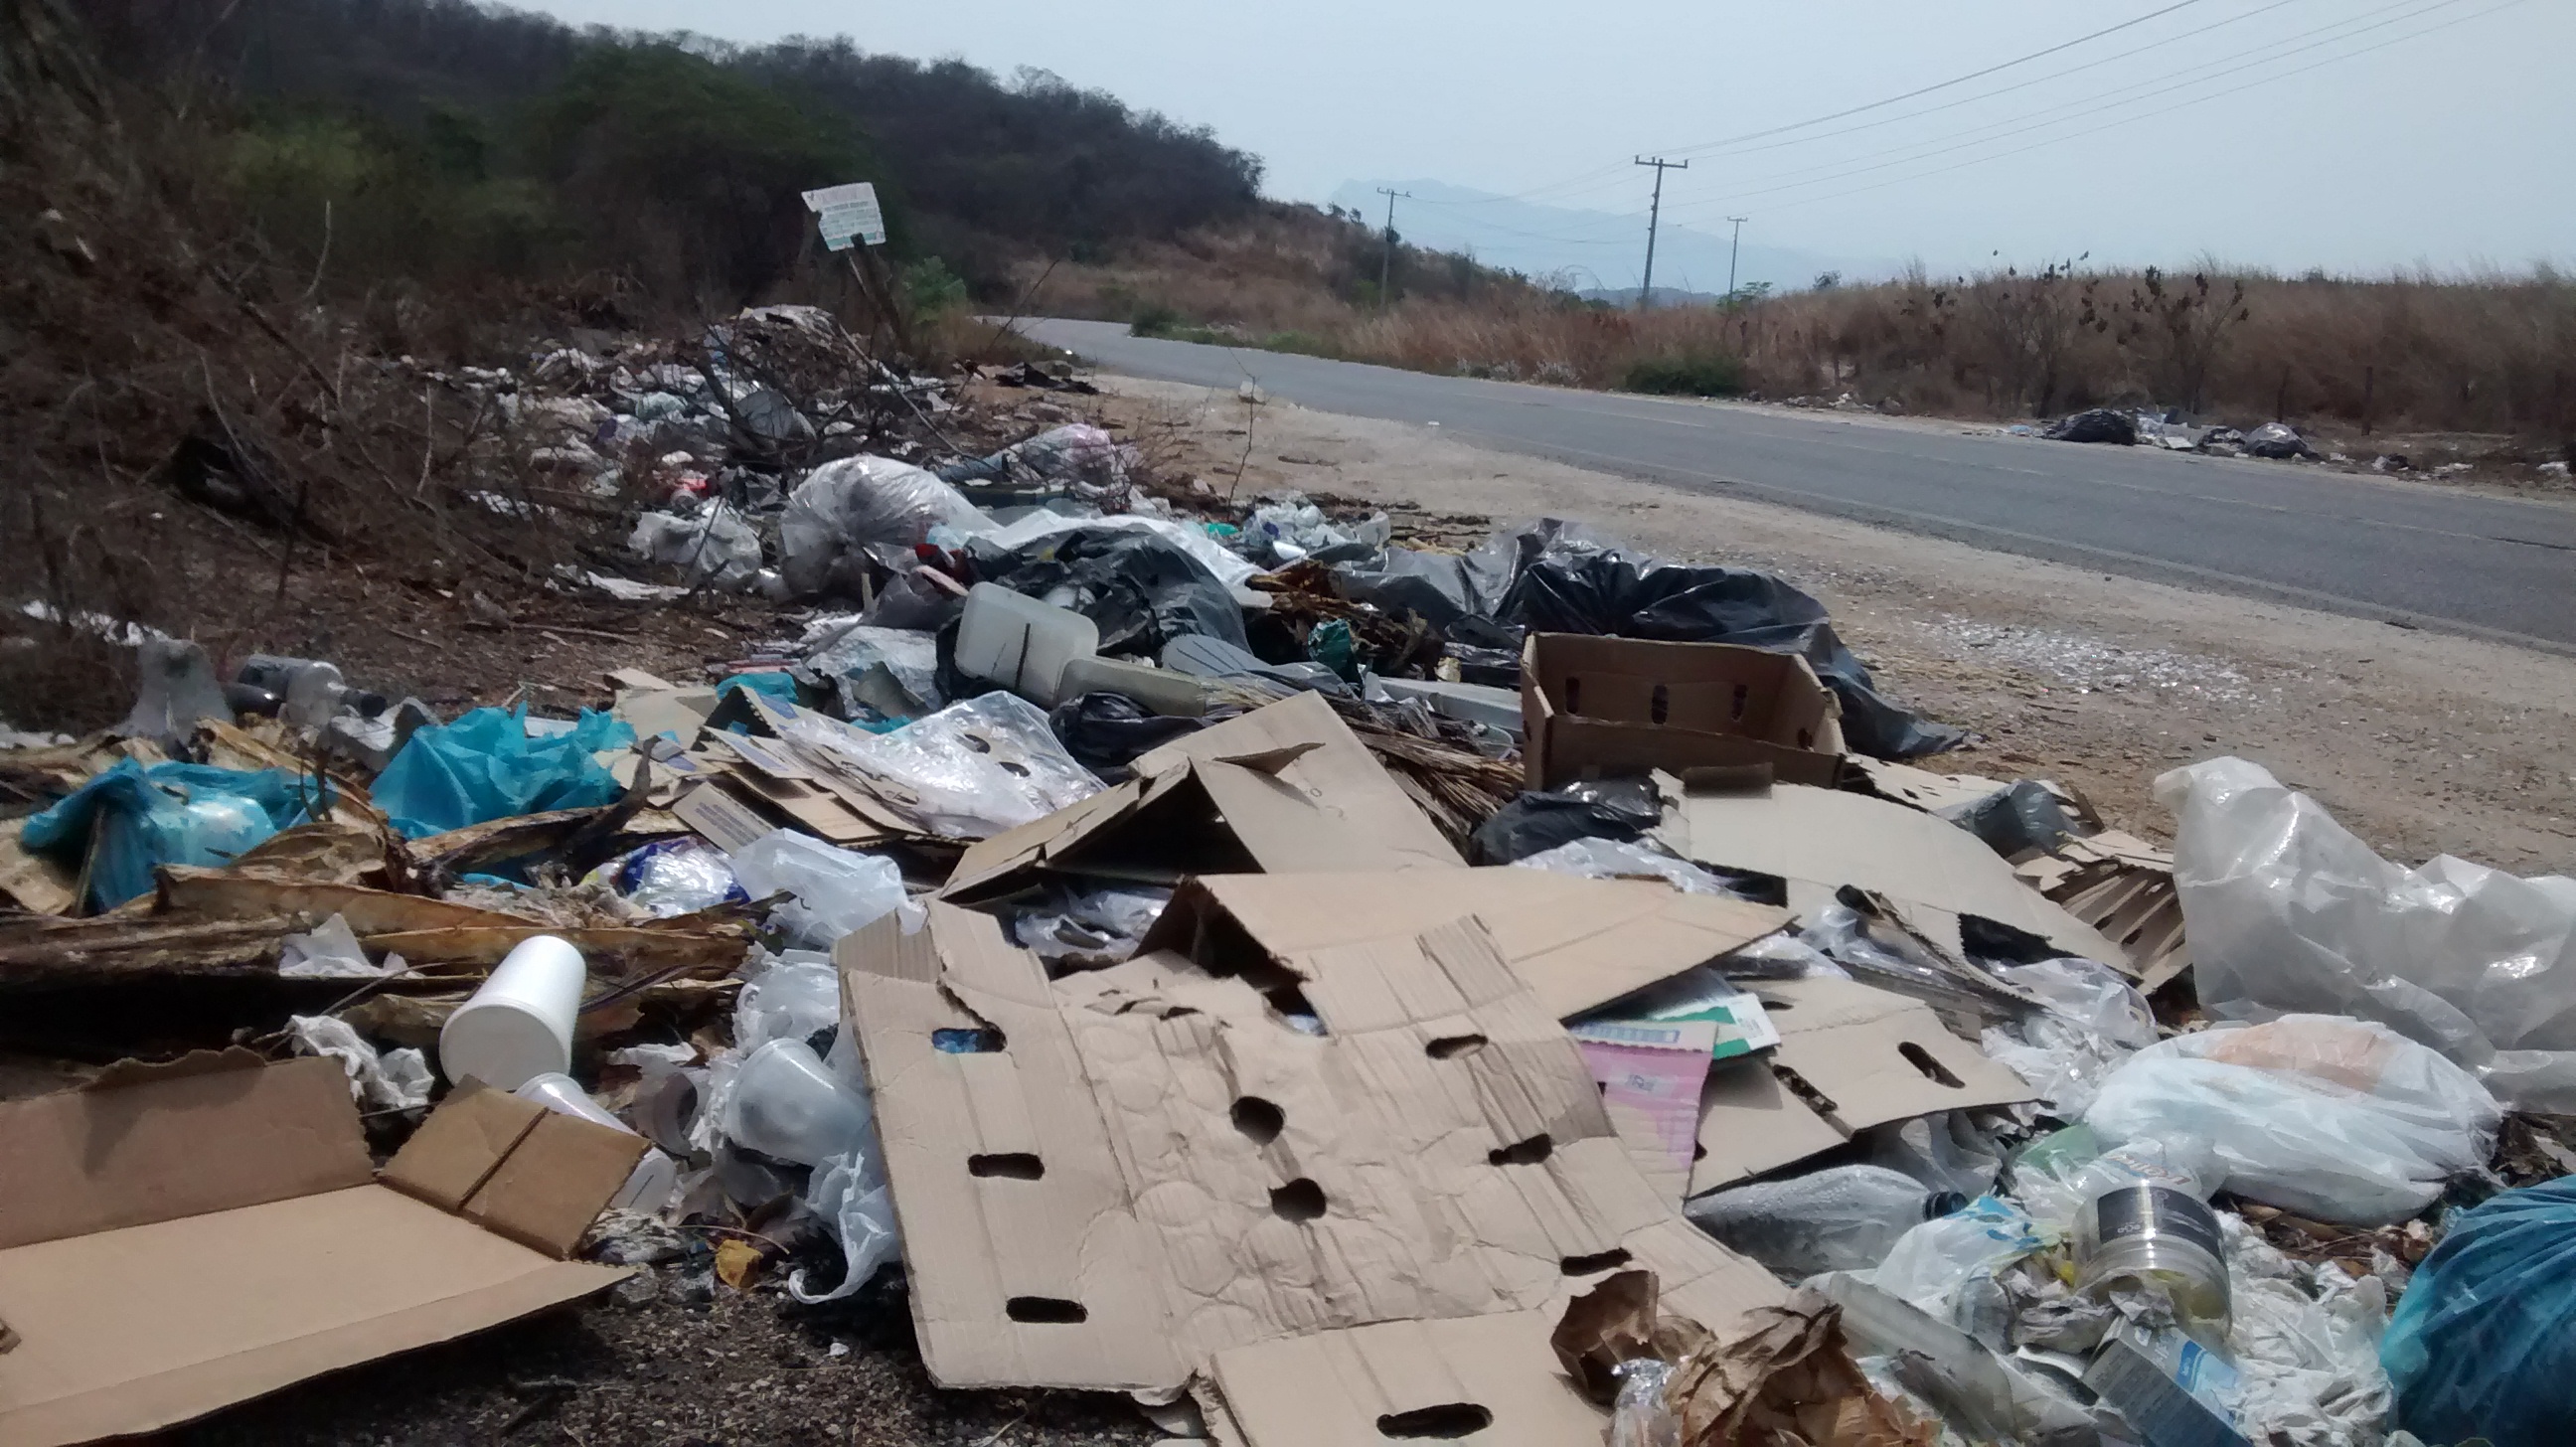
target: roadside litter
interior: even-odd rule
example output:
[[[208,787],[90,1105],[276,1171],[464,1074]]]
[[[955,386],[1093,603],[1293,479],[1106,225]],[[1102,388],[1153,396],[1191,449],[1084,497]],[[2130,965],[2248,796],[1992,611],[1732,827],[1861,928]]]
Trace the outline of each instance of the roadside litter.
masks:
[[[1814,598],[1767,572],[1647,558],[1558,520],[1502,532],[1465,555],[1405,548],[1389,520],[1286,494],[1189,513],[1111,431],[1062,419],[993,448],[932,445],[953,394],[881,366],[803,386],[792,358],[849,361],[827,316],[770,307],[716,329],[696,370],[663,360],[538,405],[708,466],[641,513],[633,588],[760,592],[776,629],[681,682],[620,668],[551,717],[514,702],[446,718],[319,659],[218,660],[194,645],[144,638],[136,712],[111,736],[0,750],[0,1047],[66,1065],[86,1086],[0,1105],[0,1441],[60,1444],[163,1429],[309,1377],[617,1287],[628,1302],[756,1291],[829,1312],[908,1310],[927,1372],[943,1386],[1125,1391],[1170,1429],[1253,1447],[1437,1438],[1519,1444],[2233,1443],[2380,1447],[2394,1427],[2512,1447],[2569,1413],[2557,1356],[2576,1151],[2537,1110],[2576,1110],[2576,1038],[2561,1038],[2576,887],[2449,860],[2393,865],[2250,763],[2220,758],[2157,781],[2179,824],[2168,854],[2053,783],[1932,772],[1961,734],[1885,698]]]

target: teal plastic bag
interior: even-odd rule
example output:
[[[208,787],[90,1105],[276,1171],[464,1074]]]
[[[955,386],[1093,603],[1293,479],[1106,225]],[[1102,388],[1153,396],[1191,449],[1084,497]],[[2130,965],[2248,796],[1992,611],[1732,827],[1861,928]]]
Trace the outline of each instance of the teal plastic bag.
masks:
[[[719,695],[730,689],[747,689],[773,699],[793,705],[797,700],[795,680],[788,672],[768,671],[729,675],[718,683],[717,691]]]
[[[89,780],[73,793],[27,820],[21,839],[24,848],[76,867],[90,860],[88,904],[93,911],[113,908],[154,889],[154,870],[163,865],[219,867],[280,830],[308,820],[307,806],[328,809],[328,789],[282,769],[248,772],[185,763],[141,764],[129,757]]]
[[[613,775],[591,757],[595,752],[631,745],[635,737],[632,728],[612,715],[584,710],[571,730],[544,737],[528,737],[525,706],[509,711],[488,707],[471,711],[450,724],[418,730],[380,774],[371,791],[372,800],[406,838],[417,838],[492,820],[554,810],[600,806],[616,801],[623,792]]]
[[[2397,1394],[2397,1424],[2428,1442],[2448,1443],[2481,1437],[2501,1447],[2542,1447],[2566,1442],[2576,1415],[2576,1240],[2576,1176],[2505,1192],[2454,1219],[2445,1237],[2414,1273],[2382,1340],[2381,1359]]]

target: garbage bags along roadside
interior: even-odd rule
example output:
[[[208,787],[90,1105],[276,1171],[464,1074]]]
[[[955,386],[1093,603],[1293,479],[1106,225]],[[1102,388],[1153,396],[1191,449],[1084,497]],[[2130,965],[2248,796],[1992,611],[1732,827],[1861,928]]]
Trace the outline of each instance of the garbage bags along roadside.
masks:
[[[2216,1176],[2204,1184],[2322,1221],[2370,1226],[2401,1221],[2432,1205],[2450,1177],[2484,1168],[2503,1114],[2495,1100],[2464,1069],[2375,1023],[2331,1016],[2292,1015],[2261,1025],[2223,1027],[2159,1042],[2139,1051],[2104,1079],[2083,1121],[2102,1139],[2206,1145]]]
[[[1221,581],[1189,551],[1152,532],[1080,526],[1008,549],[985,539],[970,540],[969,553],[979,578],[1091,617],[1099,630],[1100,653],[1159,655],[1166,644],[1182,636],[1207,636],[1241,647],[1247,644],[1241,607]]]
[[[1772,573],[1714,565],[1689,566],[1640,560],[1553,520],[1520,532],[1514,540],[1522,562],[1496,613],[1499,620],[1534,631],[1603,634],[1665,641],[1725,643],[1803,655],[1840,702],[1845,740],[1855,750],[1879,758],[1912,757],[1953,747],[1964,737],[1957,729],[1928,722],[1880,697],[1865,666],[1841,643],[1821,602]]]
[[[2041,435],[2046,439],[2089,444],[2136,445],[2139,439],[2138,422],[2134,414],[2114,409],[2092,409],[2063,418],[2043,431]]]
[[[184,763],[141,764],[128,757],[87,781],[71,794],[27,820],[20,839],[24,848],[77,869],[88,860],[89,907],[105,911],[153,890],[155,869],[162,865],[219,866],[286,827],[306,821],[309,810],[328,807],[327,789],[277,768],[251,772]]]
[[[2445,855],[2413,871],[2384,859],[2308,797],[2285,788],[2257,764],[2224,758],[2169,771],[2155,782],[2156,796],[2178,816],[2174,871],[2191,943],[2196,989],[2205,1008],[2221,1018],[2261,1020],[2289,1012],[2346,1014],[2382,1022],[2473,1071],[2497,1097],[2521,1109],[2576,1113],[2576,880],[2558,876],[2522,878]]]
[[[605,806],[619,799],[623,789],[591,755],[634,743],[633,728],[608,714],[584,710],[571,729],[542,738],[529,737],[525,705],[506,712],[496,708],[475,709],[448,725],[418,729],[375,782],[370,797],[405,837],[418,838],[495,819],[561,809]]]
[[[2576,1414],[2576,1225],[2576,1176],[2503,1193],[2455,1219],[2442,1241],[2415,1272],[2382,1340],[2380,1358],[2397,1392],[2396,1424],[2426,1441],[2447,1443],[2482,1437],[2502,1447],[2562,1442]]]

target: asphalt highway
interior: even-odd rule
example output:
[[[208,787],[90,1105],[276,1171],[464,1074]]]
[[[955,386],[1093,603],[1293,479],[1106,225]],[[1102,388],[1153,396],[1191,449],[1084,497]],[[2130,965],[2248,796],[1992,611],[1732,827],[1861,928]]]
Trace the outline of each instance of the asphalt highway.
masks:
[[[1456,440],[1670,484],[1796,506],[2117,574],[2255,596],[2576,655],[2576,509],[2329,471],[2322,467],[1948,432],[1844,417],[1451,377],[1307,357],[1128,336],[1123,324],[1036,319],[1019,328],[1120,374],[1232,391],[1250,379],[1272,396],[1318,410],[1429,426]]]

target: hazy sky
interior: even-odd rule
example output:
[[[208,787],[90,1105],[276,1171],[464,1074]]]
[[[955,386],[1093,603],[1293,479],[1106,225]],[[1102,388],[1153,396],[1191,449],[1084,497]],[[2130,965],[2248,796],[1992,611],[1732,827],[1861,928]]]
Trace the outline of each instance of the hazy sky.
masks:
[[[1745,240],[1827,254],[1922,258],[1936,269],[2091,253],[2095,260],[2185,263],[2203,254],[2290,271],[2503,265],[2576,258],[2576,92],[2566,74],[2576,43],[2576,0],[1766,0],[1596,0],[1583,6],[1512,0],[1290,0],[1244,9],[1180,0],[989,0],[953,5],[813,0],[562,0],[536,7],[573,20],[758,41],[794,34],[848,34],[865,50],[962,59],[1005,73],[1030,65],[1195,124],[1265,158],[1270,195],[1318,202],[1352,179],[1422,177],[1550,205],[1643,215],[1652,173],[1630,163],[1637,151],[1692,159],[1666,179],[1665,217],[1707,231],[1746,214]],[[1776,136],[1742,138],[1885,100],[2135,19],[2128,29],[1912,99]],[[1632,284],[1634,261],[1577,227],[1562,244],[1565,261]]]

